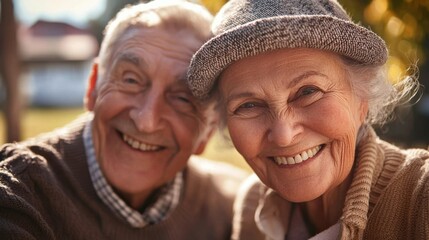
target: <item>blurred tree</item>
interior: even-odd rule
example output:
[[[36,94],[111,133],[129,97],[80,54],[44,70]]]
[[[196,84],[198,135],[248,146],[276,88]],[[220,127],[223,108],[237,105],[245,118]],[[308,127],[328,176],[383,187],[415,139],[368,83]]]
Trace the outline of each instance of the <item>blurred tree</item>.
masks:
[[[389,66],[389,79],[393,82],[400,81],[397,76],[405,75],[410,65],[423,66],[426,62],[426,54],[429,50],[426,44],[429,36],[429,1],[425,0],[366,0],[356,1],[338,0],[352,16],[356,20],[361,21],[364,26],[368,26],[382,37],[388,44],[390,53]]]
[[[425,0],[365,0],[355,1],[339,0],[344,7],[352,16],[356,20],[361,21],[364,26],[369,27],[383,38],[387,43],[389,49],[390,55],[388,63],[388,72],[390,81],[394,83],[401,80],[404,75],[411,74],[418,78],[423,87],[423,98],[428,98],[429,90],[429,62],[427,58],[429,51],[429,1]],[[400,143],[406,146],[419,146],[426,147],[429,143],[429,110],[427,105],[419,103],[411,106],[404,106],[398,109],[396,113],[396,119],[392,122],[378,130],[384,138]]]
[[[146,2],[148,1],[138,0],[106,0],[106,8],[103,14],[99,17],[95,19],[90,20],[90,28],[95,35],[99,43],[101,43],[103,36],[103,31],[107,24],[116,14],[121,9],[125,6],[129,4],[135,4],[139,2]]]
[[[16,24],[14,12],[14,8],[12,0],[1,0],[0,11],[1,11],[0,22],[0,71],[6,90],[6,99],[4,109],[4,115],[6,119],[6,142],[12,142],[20,140],[21,130],[20,126],[21,104],[19,86],[19,65],[18,50],[16,32]]]
[[[217,13],[222,6],[228,1],[226,0],[200,0],[199,2],[203,5],[213,14]]]

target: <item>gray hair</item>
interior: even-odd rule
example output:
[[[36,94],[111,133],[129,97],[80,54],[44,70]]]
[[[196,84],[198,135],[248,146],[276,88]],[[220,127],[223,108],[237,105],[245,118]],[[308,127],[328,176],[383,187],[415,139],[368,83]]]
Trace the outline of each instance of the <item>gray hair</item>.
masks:
[[[97,87],[101,84],[104,72],[111,62],[112,47],[121,39],[121,37],[130,30],[138,28],[158,28],[171,31],[188,31],[200,40],[202,44],[212,36],[210,29],[210,25],[213,17],[209,11],[201,5],[183,0],[156,0],[148,3],[142,3],[134,5],[128,5],[118,12],[116,16],[108,23],[104,31],[104,38],[101,45],[98,59],[99,63],[99,75],[97,83]]]
[[[362,99],[368,102],[368,113],[366,119],[366,123],[373,125],[383,125],[393,118],[392,114],[397,106],[410,102],[412,98],[418,94],[419,88],[419,83],[416,77],[412,75],[406,76],[394,84],[389,81],[387,77],[387,72],[386,65],[373,66],[371,65],[364,65],[352,60],[343,58],[352,88],[356,95]]]
[[[404,77],[395,83],[391,83],[388,79],[387,74],[387,65],[364,65],[348,58],[342,57],[345,66],[353,92],[361,99],[368,102],[368,112],[365,120],[365,124],[360,128],[357,139],[358,143],[362,137],[366,135],[367,129],[367,125],[375,125],[382,126],[390,121],[394,119],[394,110],[399,106],[411,103],[412,99],[418,95],[420,85],[417,76],[417,67],[415,67],[415,73]]]

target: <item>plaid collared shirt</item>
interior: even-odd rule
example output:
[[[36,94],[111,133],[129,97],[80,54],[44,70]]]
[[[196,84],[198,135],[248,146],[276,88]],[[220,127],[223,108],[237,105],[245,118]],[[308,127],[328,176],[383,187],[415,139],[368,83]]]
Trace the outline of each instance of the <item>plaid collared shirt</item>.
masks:
[[[92,139],[92,121],[89,121],[84,130],[83,137],[87,157],[87,161],[92,182],[97,194],[102,201],[117,215],[128,222],[132,227],[141,228],[147,225],[155,224],[166,218],[175,208],[179,201],[183,185],[183,173],[179,172],[173,181],[166,185],[160,190],[160,194],[157,200],[150,206],[145,209],[143,213],[133,209],[113,191],[112,187],[108,184],[102,172],[96,159],[95,151]]]

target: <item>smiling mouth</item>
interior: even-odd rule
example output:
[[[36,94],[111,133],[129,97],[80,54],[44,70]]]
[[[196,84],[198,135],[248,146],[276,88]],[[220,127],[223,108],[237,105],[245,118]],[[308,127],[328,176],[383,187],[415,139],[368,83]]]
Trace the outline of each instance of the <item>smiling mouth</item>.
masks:
[[[129,136],[125,134],[122,134],[122,138],[126,144],[135,149],[142,151],[157,151],[162,149],[164,147],[157,145],[153,145],[141,142],[137,140],[132,138]]]
[[[315,156],[323,147],[323,145],[320,145],[302,152],[292,157],[279,156],[271,158],[275,161],[273,162],[277,163],[279,165],[292,165],[301,163]]]

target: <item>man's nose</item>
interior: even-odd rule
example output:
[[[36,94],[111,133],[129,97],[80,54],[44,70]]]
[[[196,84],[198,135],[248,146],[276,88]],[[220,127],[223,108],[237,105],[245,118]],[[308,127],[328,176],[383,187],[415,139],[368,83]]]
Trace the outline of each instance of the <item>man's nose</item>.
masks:
[[[136,105],[130,112],[130,116],[138,130],[142,132],[153,132],[159,130],[162,126],[162,118],[165,105],[163,98],[160,96],[148,96],[140,100],[140,102],[136,104]]]

